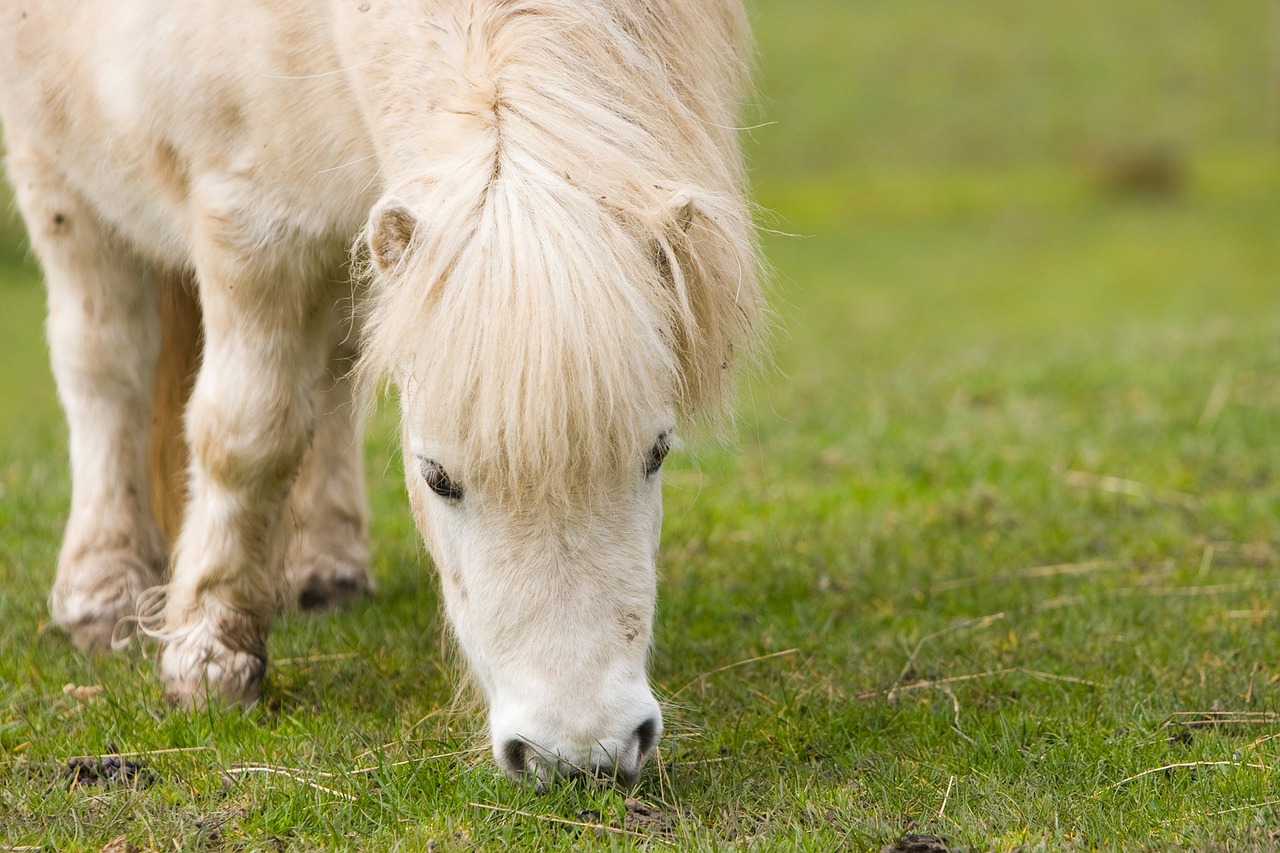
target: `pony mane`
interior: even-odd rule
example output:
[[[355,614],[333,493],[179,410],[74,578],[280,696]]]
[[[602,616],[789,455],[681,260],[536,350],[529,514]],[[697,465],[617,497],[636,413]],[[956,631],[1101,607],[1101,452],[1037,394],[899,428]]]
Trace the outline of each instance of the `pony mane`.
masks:
[[[744,76],[744,23],[730,4],[684,0],[468,0],[433,9],[422,26],[428,45],[413,57],[426,74],[421,103],[407,113],[402,141],[386,154],[395,198],[417,219],[407,246],[392,268],[376,271],[364,342],[367,368],[413,387],[416,422],[459,453],[462,480],[514,502],[537,498],[579,499],[641,461],[666,413],[715,420],[731,393],[731,365],[754,349],[761,313],[754,242],[733,124]]]

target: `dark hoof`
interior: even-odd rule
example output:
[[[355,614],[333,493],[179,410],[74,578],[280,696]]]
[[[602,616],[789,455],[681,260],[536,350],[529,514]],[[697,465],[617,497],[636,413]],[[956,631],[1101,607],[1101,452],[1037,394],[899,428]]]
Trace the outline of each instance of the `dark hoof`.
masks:
[[[326,610],[339,608],[354,600],[372,594],[374,587],[372,579],[365,567],[325,559],[306,573],[297,591],[297,603],[301,610]]]

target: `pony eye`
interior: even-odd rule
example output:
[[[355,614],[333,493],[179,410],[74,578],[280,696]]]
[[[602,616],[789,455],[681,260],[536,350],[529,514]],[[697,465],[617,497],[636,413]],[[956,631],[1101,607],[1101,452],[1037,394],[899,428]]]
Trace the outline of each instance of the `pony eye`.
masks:
[[[646,478],[651,476],[660,469],[670,449],[670,434],[663,432],[659,437],[646,456],[644,469]]]
[[[427,486],[438,496],[451,500],[460,500],[463,496],[463,490],[452,481],[442,466],[436,461],[429,459],[422,459],[420,463],[421,474]]]

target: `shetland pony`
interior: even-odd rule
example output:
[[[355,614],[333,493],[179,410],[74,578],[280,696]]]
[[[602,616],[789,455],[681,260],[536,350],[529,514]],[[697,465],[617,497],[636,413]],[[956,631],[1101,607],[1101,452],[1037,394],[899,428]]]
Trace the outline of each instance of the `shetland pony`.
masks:
[[[51,359],[69,424],[73,497],[50,600],[53,617],[82,647],[104,645],[130,616],[160,642],[156,670],[175,703],[253,702],[260,688],[272,615],[284,600],[319,605],[371,588],[357,412],[364,383],[388,380],[399,392],[406,477],[415,519],[438,570],[452,628],[488,700],[494,757],[507,774],[540,782],[581,771],[633,779],[662,733],[661,713],[646,680],[660,523],[660,469],[678,422],[723,410],[733,365],[754,345],[761,312],[743,170],[733,128],[746,74],[747,27],[739,0],[344,0],[337,2],[215,0],[4,0],[0,30],[0,100],[10,176],[48,285]]]

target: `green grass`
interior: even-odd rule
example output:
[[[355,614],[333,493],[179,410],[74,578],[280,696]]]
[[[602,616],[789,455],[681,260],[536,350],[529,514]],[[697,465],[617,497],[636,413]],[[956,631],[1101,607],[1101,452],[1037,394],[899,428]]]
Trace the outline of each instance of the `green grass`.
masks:
[[[0,257],[0,764],[0,843],[93,851],[120,835],[144,849],[443,849],[878,849],[908,831],[937,834],[966,849],[1272,849],[1280,828],[1280,574],[1280,108],[1269,4],[1154,0],[1052,4],[760,0],[753,5],[762,58],[759,127],[749,133],[755,183],[771,229],[764,246],[775,269],[775,367],[745,384],[737,449],[699,443],[668,463],[661,595],[652,676],[668,706],[661,755],[632,792],[564,785],[541,797],[500,777],[484,751],[483,714],[453,699],[458,684],[435,583],[407,512],[387,418],[376,419],[369,441],[378,596],[335,616],[284,618],[273,636],[264,700],[247,712],[169,710],[142,652],[86,658],[48,626],[45,605],[68,495],[61,426],[40,337],[41,291],[20,251]],[[142,753],[159,780],[150,787],[65,787],[64,762],[110,745]],[[1173,175],[1133,192],[1123,172],[1143,158],[1164,159]],[[666,830],[625,822],[628,795],[664,812]],[[643,838],[555,823],[585,818],[636,830]],[[237,763],[292,768],[297,776],[223,773]],[[86,702],[63,693],[66,683],[104,687]]]

